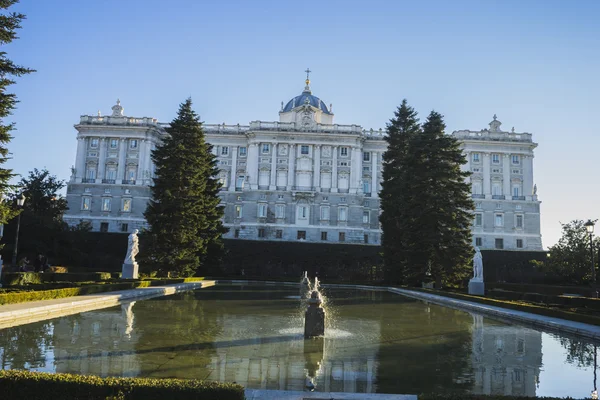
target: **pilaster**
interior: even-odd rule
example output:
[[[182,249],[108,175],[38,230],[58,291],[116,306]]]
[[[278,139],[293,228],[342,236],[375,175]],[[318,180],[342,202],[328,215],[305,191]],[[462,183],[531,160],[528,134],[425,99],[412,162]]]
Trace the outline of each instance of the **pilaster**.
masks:
[[[523,195],[526,196],[526,200],[532,200],[533,190],[533,155],[522,155],[523,171]]]
[[[491,166],[490,153],[485,152],[482,156],[483,156],[482,164],[483,174],[483,193],[485,196],[485,198],[491,198]]]
[[[237,158],[239,150],[239,146],[232,146],[232,162],[230,170],[229,183],[228,191],[233,192],[235,191],[236,182],[237,176]]]
[[[271,145],[272,157],[271,164],[270,177],[270,181],[269,190],[276,190],[276,178],[277,156],[277,151],[278,143],[274,141]]]
[[[75,169],[76,167],[76,182],[81,183],[83,178],[85,178],[85,163],[87,156],[87,139],[84,137],[78,137],[77,152]]]
[[[144,162],[146,153],[145,148],[146,150],[146,139],[140,139],[139,141],[138,160],[138,167],[136,179],[136,185],[143,185],[144,183]]]
[[[510,179],[511,173],[510,168],[511,170],[510,161],[510,154],[503,154],[503,193],[506,199],[512,199],[511,187],[511,183]]]
[[[331,192],[336,193],[338,192],[338,146],[332,146],[333,157],[332,166],[331,188]]]
[[[349,193],[354,194],[359,193],[359,183],[361,179],[361,175],[360,171],[361,163],[362,165],[360,154],[361,156],[361,151],[360,147],[354,146],[352,148],[351,161],[349,189]]]
[[[313,158],[314,162],[313,173],[313,187],[314,185],[316,191],[320,191],[320,170],[321,164],[320,157],[321,149],[321,145],[318,144],[313,146]]]
[[[288,154],[288,171],[287,190],[292,190],[294,184],[295,170],[296,152],[294,143],[289,145]]]
[[[249,143],[248,147],[247,164],[247,174],[249,177],[250,190],[258,190],[258,143]]]
[[[98,171],[97,178],[101,183],[105,178],[106,153],[107,151],[107,139],[103,137],[104,138],[100,138],[99,143],[99,152]]]
[[[371,175],[372,179],[371,186],[371,196],[376,198],[378,197],[379,187],[378,189],[379,181],[378,174],[377,161],[378,153],[376,152],[371,152]]]
[[[119,185],[125,178],[125,173],[126,155],[127,139],[122,137],[119,141],[119,157],[117,169],[117,174],[116,181]]]

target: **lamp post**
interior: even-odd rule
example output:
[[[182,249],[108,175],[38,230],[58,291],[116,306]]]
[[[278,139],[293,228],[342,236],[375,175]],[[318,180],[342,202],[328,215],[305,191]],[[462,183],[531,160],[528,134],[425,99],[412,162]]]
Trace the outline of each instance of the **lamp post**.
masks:
[[[583,225],[585,226],[590,238],[590,251],[591,257],[592,279],[592,283],[595,284],[596,282],[596,275],[594,263],[594,256],[593,237],[594,227],[595,223],[590,220],[589,220]]]
[[[19,236],[20,224],[21,213],[20,212],[18,216],[17,225],[15,239],[15,243],[13,251],[12,260],[12,265],[13,269],[16,266],[17,262],[18,240]],[[26,199],[24,195],[21,193],[16,200],[18,208],[22,208]]]

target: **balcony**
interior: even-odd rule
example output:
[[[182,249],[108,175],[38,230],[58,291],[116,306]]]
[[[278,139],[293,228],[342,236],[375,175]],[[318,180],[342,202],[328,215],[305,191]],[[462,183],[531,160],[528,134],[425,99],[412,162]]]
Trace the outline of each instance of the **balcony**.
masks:
[[[305,186],[294,186],[293,185],[292,190],[299,191],[315,191],[315,187]]]
[[[104,184],[114,184],[116,183],[115,179],[103,179],[102,182]]]
[[[122,180],[122,184],[134,185],[136,184],[136,180]]]
[[[238,192],[244,191],[243,190],[243,188],[241,187],[235,187],[235,191]]]
[[[364,197],[371,197],[371,193],[364,193]]]
[[[82,183],[95,183],[96,180],[95,179],[87,178],[83,178],[82,181]]]
[[[512,200],[526,200],[526,197],[524,196],[512,196]]]
[[[505,200],[505,195],[492,195],[492,199],[497,200]]]
[[[485,199],[485,195],[483,194],[472,194],[472,198],[475,199]]]

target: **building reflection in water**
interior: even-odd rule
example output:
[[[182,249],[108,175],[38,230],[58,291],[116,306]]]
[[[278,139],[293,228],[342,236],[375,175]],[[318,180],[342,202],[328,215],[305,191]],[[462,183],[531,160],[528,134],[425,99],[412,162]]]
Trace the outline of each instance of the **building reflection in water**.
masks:
[[[54,324],[54,356],[56,372],[64,372],[96,375],[101,376],[122,376],[131,377],[140,375],[140,365],[138,357],[135,353],[135,345],[139,339],[133,327],[134,321],[133,309],[136,301],[120,305],[120,312],[115,312],[114,308],[75,315],[58,319]]]
[[[479,394],[509,395],[535,397],[542,363],[542,333],[525,327],[495,323],[478,315],[472,314],[473,321],[472,336],[472,354],[473,384],[472,393]]]

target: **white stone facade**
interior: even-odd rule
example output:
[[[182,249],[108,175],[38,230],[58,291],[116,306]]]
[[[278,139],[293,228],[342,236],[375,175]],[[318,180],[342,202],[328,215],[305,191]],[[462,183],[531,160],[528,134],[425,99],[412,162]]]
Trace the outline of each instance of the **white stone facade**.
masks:
[[[278,122],[251,121],[249,125],[204,125],[207,138],[218,158],[223,189],[220,194],[225,210],[224,224],[231,230],[224,236],[231,238],[369,244],[380,245],[381,233],[378,219],[382,153],[387,149],[383,130],[367,130],[358,125],[335,125],[332,111],[317,97],[312,95],[307,78],[305,90],[280,108]],[[95,231],[128,232],[146,225],[143,216],[150,193],[149,187],[155,169],[149,155],[166,134],[163,125],[152,118],[133,118],[124,116],[122,107],[117,102],[111,116],[83,116],[76,126],[78,143],[76,161],[68,187],[69,210],[64,220],[73,226],[83,220],[91,222]],[[534,145],[529,134],[506,133],[499,130],[499,121],[493,120],[490,130],[453,132],[463,143],[470,162],[466,167],[474,172],[472,179],[477,208],[474,226],[474,241],[482,248],[493,248],[541,250],[539,203],[533,192],[532,162]],[[501,226],[496,224],[499,214],[503,218]]]

